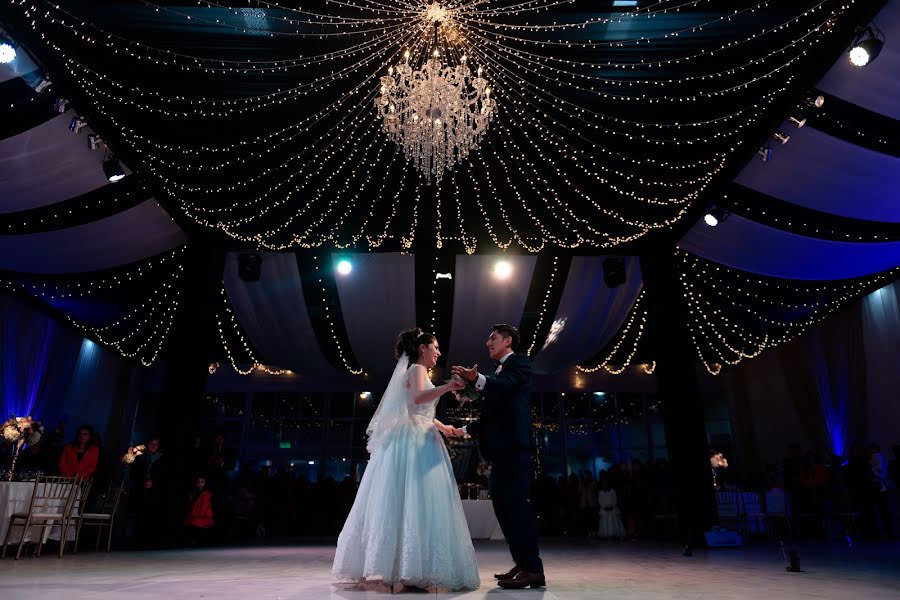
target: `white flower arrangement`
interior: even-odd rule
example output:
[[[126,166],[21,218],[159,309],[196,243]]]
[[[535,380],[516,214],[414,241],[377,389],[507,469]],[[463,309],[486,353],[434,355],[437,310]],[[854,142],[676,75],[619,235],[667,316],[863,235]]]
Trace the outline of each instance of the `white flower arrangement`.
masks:
[[[32,417],[29,416],[25,417],[12,417],[2,424],[2,436],[4,440],[21,448],[24,444],[33,445],[37,444],[41,439],[44,429],[39,421],[34,421]]]
[[[138,446],[129,447],[125,454],[121,458],[122,462],[129,465],[133,463],[136,459],[136,458],[144,453],[146,449],[144,445],[136,445]]]

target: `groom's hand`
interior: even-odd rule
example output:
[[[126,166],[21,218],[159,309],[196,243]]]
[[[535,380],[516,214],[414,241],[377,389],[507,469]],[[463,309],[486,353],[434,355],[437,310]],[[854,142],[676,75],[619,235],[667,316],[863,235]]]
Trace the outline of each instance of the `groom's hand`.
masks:
[[[466,368],[461,366],[453,366],[451,370],[452,374],[457,375],[463,379],[471,383],[476,381],[478,377],[478,365],[476,364],[470,368]]]
[[[463,437],[467,435],[465,431],[459,428],[453,427],[451,425],[450,430],[451,430],[449,434],[452,437]]]

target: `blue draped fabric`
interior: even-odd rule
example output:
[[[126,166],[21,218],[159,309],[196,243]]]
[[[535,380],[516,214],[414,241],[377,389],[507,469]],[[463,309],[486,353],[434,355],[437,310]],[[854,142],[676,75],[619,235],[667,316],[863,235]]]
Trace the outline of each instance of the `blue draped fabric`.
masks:
[[[41,418],[44,405],[50,400],[60,399],[65,392],[72,370],[80,336],[55,323],[53,319],[27,306],[21,300],[0,294],[0,392],[2,396],[2,417],[30,415],[37,419]]]
[[[848,405],[849,397],[848,350],[846,345],[840,345],[833,348],[838,354],[836,364],[829,368],[829,362],[825,350],[825,343],[819,330],[814,328],[811,332],[809,346],[812,372],[821,405],[828,443],[832,452],[837,456],[846,456],[845,452],[848,448],[849,412]]]

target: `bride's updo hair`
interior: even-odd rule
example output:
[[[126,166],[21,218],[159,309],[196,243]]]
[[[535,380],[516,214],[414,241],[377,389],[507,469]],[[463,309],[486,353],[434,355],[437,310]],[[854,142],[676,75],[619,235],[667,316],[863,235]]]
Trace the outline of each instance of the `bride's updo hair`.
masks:
[[[418,361],[419,347],[422,344],[429,344],[436,341],[436,337],[432,334],[428,333],[417,327],[414,329],[402,332],[399,336],[395,351],[397,358],[405,354],[409,357],[410,363]]]

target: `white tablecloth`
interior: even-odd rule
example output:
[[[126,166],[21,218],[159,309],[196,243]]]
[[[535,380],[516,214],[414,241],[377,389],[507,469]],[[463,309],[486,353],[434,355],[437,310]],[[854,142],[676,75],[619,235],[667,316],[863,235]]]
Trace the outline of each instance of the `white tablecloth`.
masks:
[[[5,538],[9,524],[10,518],[13,513],[27,513],[30,504],[34,488],[34,482],[15,482],[1,481],[0,486],[0,546]],[[44,542],[49,537],[58,541],[60,526],[45,529]],[[21,525],[15,525],[10,540],[10,544],[20,542],[22,529]],[[40,529],[35,527],[29,527],[27,534],[26,541],[35,541],[35,537]],[[70,528],[66,535],[68,540],[74,540],[74,528]]]
[[[463,507],[465,514],[471,537],[474,539],[485,539],[500,540],[505,539],[503,535],[496,517],[491,500],[462,500]]]

